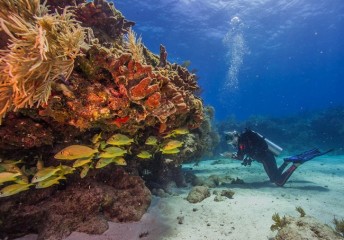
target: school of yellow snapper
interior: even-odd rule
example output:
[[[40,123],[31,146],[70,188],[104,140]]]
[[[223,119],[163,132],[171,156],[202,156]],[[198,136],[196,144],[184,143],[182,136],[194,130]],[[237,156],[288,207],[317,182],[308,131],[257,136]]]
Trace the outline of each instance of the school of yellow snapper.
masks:
[[[131,145],[136,142],[134,139],[122,134],[115,134],[110,137],[106,141],[102,140],[102,132],[93,136],[91,140],[93,146],[77,145],[71,145],[59,151],[53,158],[62,161],[74,161],[72,166],[64,165],[45,167],[41,159],[37,161],[36,168],[27,169],[23,165],[20,169],[18,165],[24,162],[20,161],[6,161],[0,162],[0,185],[7,184],[0,191],[0,197],[6,197],[28,190],[33,186],[38,189],[45,188],[61,183],[59,182],[66,179],[65,175],[70,174],[79,169],[81,179],[87,176],[88,171],[93,168],[100,169],[112,163],[121,166],[128,165],[124,157],[127,153],[131,155]],[[135,155],[137,158],[145,160],[151,159],[158,150],[163,154],[176,154],[180,152],[180,148],[184,143],[178,140],[167,138],[188,134],[189,130],[185,128],[178,128],[163,137],[164,140],[161,144],[156,136],[149,136],[144,143],[151,149],[141,151]]]

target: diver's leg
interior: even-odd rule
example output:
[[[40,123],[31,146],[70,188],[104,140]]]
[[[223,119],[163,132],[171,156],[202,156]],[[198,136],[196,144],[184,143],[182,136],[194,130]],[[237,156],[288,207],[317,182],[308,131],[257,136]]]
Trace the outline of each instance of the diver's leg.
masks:
[[[287,181],[295,170],[296,170],[299,165],[300,164],[292,164],[277,180],[276,182],[275,180],[275,184],[278,186],[283,186]]]
[[[260,158],[260,162],[262,162],[265,170],[271,182],[274,182],[279,179],[281,173],[277,167],[276,161],[272,153],[268,152],[266,152],[266,154]]]
[[[284,170],[287,166],[287,164],[288,166],[290,162],[288,162],[284,161],[282,165],[281,165],[278,169],[280,176]]]

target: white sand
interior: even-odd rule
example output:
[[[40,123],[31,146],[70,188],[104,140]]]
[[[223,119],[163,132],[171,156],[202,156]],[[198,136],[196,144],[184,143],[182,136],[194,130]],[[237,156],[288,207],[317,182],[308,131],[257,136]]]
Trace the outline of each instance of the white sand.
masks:
[[[225,160],[223,164],[211,165],[212,160],[201,162],[199,166],[185,165],[186,170],[192,168],[194,173],[198,176],[220,175],[228,175],[241,178],[246,182],[242,185],[233,185],[225,184],[211,190],[233,189],[235,193],[232,199],[225,198],[223,202],[214,202],[214,195],[197,204],[192,204],[185,200],[190,188],[174,189],[175,195],[167,198],[154,197],[151,206],[140,222],[123,224],[109,223],[110,227],[104,234],[91,236],[83,233],[73,233],[66,239],[73,240],[87,239],[92,240],[133,240],[137,239],[162,240],[202,239],[221,240],[230,239],[235,240],[250,239],[259,240],[269,239],[275,236],[276,232],[271,232],[270,227],[273,223],[271,216],[276,212],[282,215],[287,214],[293,216],[300,215],[295,209],[299,205],[305,210],[306,214],[317,218],[322,222],[332,226],[333,217],[344,218],[344,155],[334,157],[319,157],[298,168],[284,187],[277,187],[269,182],[261,164],[254,162],[251,167],[241,166],[239,161]],[[179,225],[177,217],[184,217],[183,223]],[[35,235],[25,236],[25,239],[36,239]],[[144,237],[138,237],[143,233],[149,233]]]

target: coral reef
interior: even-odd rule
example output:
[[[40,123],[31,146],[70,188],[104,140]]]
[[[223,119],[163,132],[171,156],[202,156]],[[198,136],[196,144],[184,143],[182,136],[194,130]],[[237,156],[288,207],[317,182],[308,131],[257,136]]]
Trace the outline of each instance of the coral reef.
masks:
[[[21,236],[30,233],[38,233],[38,239],[62,239],[67,236],[73,231],[79,231],[91,234],[102,234],[108,227],[107,221],[123,222],[130,221],[138,221],[147,209],[150,203],[150,191],[144,186],[144,182],[138,176],[131,176],[120,169],[111,168],[100,172],[94,173],[82,181],[73,181],[69,178],[67,184],[63,189],[57,187],[37,190],[36,194],[26,192],[16,195],[11,199],[0,199],[0,238],[4,238],[8,237],[12,238]],[[19,202],[23,203],[18,205]]]
[[[131,28],[135,24],[125,19],[112,3],[102,0],[86,1],[82,0],[68,1],[9,0],[0,2],[0,72],[0,134],[0,172],[2,174],[0,196],[0,227],[1,237],[16,237],[30,233],[39,233],[40,239],[61,239],[76,230],[92,233],[103,233],[107,227],[106,221],[126,221],[139,220],[149,205],[150,193],[144,183],[151,187],[164,185],[173,179],[179,187],[186,184],[181,170],[181,163],[188,158],[196,158],[206,152],[210,154],[210,118],[206,117],[202,101],[198,96],[200,91],[196,75],[179,65],[168,62],[166,47],[161,47],[160,57],[147,49]],[[123,139],[113,139],[120,134],[130,139],[130,144],[121,147]],[[21,203],[19,208],[13,209],[17,202]]]
[[[202,123],[198,129],[191,134],[185,136],[185,144],[182,153],[187,162],[195,161],[196,163],[200,161],[205,158],[214,157],[214,151],[220,142],[220,136],[216,128],[213,128],[214,108],[210,106],[205,106],[203,111],[204,115]]]
[[[12,113],[8,115],[8,116],[2,127],[0,127],[0,149],[14,150],[14,149],[18,150],[23,149],[23,150],[53,145],[52,144],[54,140],[53,132],[51,128],[40,122],[36,122],[32,119],[29,119],[17,117]]]
[[[123,44],[123,40],[122,36],[129,31],[129,30],[135,23],[126,19],[115,7],[113,3],[103,0],[96,0],[92,2],[88,2],[84,1],[78,1],[83,4],[77,4],[75,11],[76,19],[81,22],[82,26],[91,28],[93,30],[94,36],[98,39],[100,43],[106,46],[120,47],[121,44]],[[50,2],[56,2],[56,6],[61,6],[60,1],[48,0],[48,5],[51,5]],[[53,9],[57,9],[54,6]]]

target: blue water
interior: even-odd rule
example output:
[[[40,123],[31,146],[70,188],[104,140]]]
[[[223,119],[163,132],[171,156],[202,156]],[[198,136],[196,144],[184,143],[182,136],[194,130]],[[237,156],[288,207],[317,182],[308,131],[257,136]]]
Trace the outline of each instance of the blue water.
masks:
[[[152,52],[159,53],[159,44],[166,45],[168,53],[168,61],[182,63],[187,60],[191,61],[190,70],[197,69],[197,74],[200,78],[199,83],[203,91],[201,95],[205,103],[215,107],[217,120],[223,120],[233,115],[238,119],[245,119],[252,115],[261,115],[277,117],[290,115],[304,111],[328,108],[344,104],[343,92],[344,88],[344,0],[166,0],[162,1],[150,0],[131,0],[129,1],[115,1],[115,5],[126,18],[136,22],[134,31],[141,35],[144,43]]]

